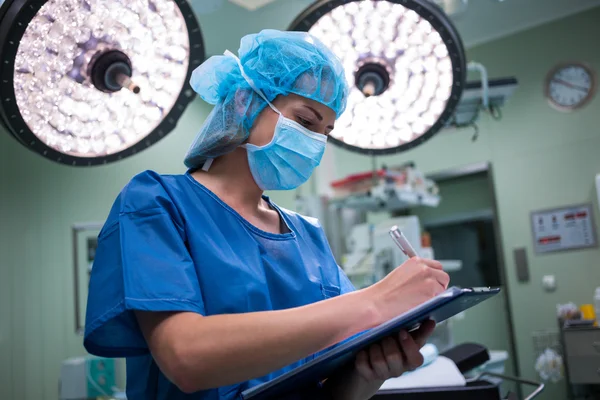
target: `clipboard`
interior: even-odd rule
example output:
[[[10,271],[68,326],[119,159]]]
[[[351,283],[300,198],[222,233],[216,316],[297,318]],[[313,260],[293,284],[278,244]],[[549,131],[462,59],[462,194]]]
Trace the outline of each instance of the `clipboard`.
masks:
[[[309,362],[270,381],[246,390],[240,395],[243,400],[261,400],[276,399],[295,392],[300,389],[320,382],[328,377],[336,370],[352,360],[360,350],[404,329],[412,330],[417,329],[422,322],[431,319],[438,323],[443,321],[488,299],[494,296],[500,292],[500,288],[462,288],[454,286],[448,289],[443,293],[413,309],[361,334],[322,354]]]

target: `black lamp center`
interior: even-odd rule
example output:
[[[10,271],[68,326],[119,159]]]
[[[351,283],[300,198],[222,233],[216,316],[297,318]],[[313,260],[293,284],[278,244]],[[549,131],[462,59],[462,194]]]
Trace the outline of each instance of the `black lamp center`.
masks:
[[[136,94],[140,92],[140,88],[131,81],[132,73],[132,66],[131,61],[127,55],[119,50],[111,50],[100,53],[90,62],[89,75],[93,85],[99,90],[106,93],[113,93],[125,88],[130,90]]]
[[[367,97],[380,95],[389,87],[390,81],[390,76],[386,67],[378,63],[370,62],[361,66],[355,74],[355,79],[356,85],[361,92]]]

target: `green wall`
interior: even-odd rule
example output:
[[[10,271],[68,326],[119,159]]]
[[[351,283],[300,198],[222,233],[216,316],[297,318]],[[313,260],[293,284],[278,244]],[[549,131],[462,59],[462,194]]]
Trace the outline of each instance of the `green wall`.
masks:
[[[472,130],[440,133],[428,142],[408,152],[395,156],[383,157],[378,161],[390,165],[411,160],[424,172],[429,173],[478,162],[491,162],[496,189],[499,217],[510,290],[510,299],[517,336],[518,360],[523,376],[534,379],[534,356],[531,333],[538,330],[556,329],[555,304],[569,302],[590,303],[596,286],[600,286],[600,249],[576,251],[540,256],[533,254],[529,217],[530,211],[578,203],[594,202],[596,224],[600,225],[598,203],[595,197],[594,176],[600,172],[600,94],[583,110],[568,114],[558,112],[549,107],[543,96],[543,81],[549,69],[559,62],[572,60],[586,61],[600,72],[600,53],[596,37],[600,36],[600,7],[589,11],[469,50],[468,58],[482,63],[489,69],[490,77],[517,76],[520,87],[502,110],[504,117],[499,123],[484,115],[479,122],[480,136],[477,142],[471,143]],[[370,168],[371,159],[338,149],[336,153],[337,172],[339,176]],[[527,247],[531,278],[529,283],[517,283],[512,251],[519,247]],[[558,287],[552,294],[542,291],[541,280],[544,274],[555,274]],[[560,400],[566,397],[560,388],[550,386],[543,398]]]

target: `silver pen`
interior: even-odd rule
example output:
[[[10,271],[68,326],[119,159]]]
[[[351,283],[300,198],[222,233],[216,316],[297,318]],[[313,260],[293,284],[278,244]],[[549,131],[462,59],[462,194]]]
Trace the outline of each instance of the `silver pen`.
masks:
[[[393,226],[390,230],[390,235],[396,244],[404,254],[410,258],[418,256],[416,252],[409,242],[397,226]]]
[[[410,243],[403,234],[397,226],[393,226],[390,230],[390,235],[396,244],[404,254],[410,258],[416,257],[418,256],[416,252]],[[410,333],[417,331],[421,327],[421,323],[418,323],[407,329],[407,332]]]

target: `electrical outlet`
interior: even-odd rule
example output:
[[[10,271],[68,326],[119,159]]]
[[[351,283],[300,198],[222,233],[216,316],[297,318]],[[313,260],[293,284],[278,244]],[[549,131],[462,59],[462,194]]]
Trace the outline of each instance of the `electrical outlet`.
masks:
[[[542,279],[542,285],[545,291],[550,292],[552,292],[556,290],[556,280],[554,275],[544,275]]]

